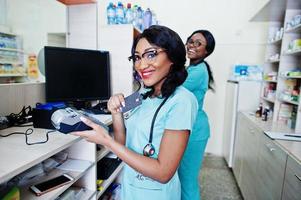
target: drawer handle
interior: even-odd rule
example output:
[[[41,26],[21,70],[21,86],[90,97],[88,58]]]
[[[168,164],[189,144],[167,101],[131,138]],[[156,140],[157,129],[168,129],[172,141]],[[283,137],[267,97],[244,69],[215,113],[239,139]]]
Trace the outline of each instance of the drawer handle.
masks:
[[[295,177],[300,181],[301,181],[301,177],[295,174]]]
[[[265,146],[270,150],[268,151],[273,152],[277,150],[269,145],[271,144],[265,144]]]

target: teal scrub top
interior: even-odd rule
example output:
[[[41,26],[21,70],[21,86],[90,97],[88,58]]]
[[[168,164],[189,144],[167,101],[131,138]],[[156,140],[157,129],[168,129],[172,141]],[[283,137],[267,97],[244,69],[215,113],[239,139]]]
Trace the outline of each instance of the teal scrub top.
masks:
[[[182,86],[179,86],[161,108],[156,118],[154,126],[152,144],[154,145],[156,153],[152,157],[156,159],[160,151],[160,143],[165,129],[176,130],[191,130],[195,121],[198,107],[197,101],[194,95]],[[136,171],[127,165],[123,168],[122,185],[122,200],[171,200],[180,200],[181,196],[181,187],[177,171],[169,182],[165,184],[160,183]],[[151,124],[155,111],[164,99],[162,98],[146,98],[141,105],[132,111],[129,118],[125,121],[126,127],[126,146],[133,151],[140,154],[143,154],[143,149],[148,142],[149,138]]]
[[[190,65],[187,69],[188,75],[184,83],[183,82],[183,86],[193,93],[196,97],[198,102],[198,109],[196,121],[193,127],[193,130],[189,140],[192,141],[198,141],[208,139],[210,135],[210,129],[207,115],[203,109],[204,98],[206,93],[208,89],[208,84],[209,78],[207,68],[204,62],[202,62],[196,65]]]

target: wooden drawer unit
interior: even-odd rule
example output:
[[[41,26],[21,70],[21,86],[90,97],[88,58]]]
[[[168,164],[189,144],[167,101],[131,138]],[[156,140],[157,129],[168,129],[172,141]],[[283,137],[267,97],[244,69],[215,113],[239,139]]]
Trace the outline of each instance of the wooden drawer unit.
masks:
[[[260,136],[260,146],[257,169],[257,181],[258,181],[256,190],[258,200],[280,200],[281,198],[283,183],[287,158],[287,154],[281,149],[269,138],[266,135],[262,134]]]
[[[287,165],[285,173],[285,177],[283,190],[282,199],[285,200],[301,200],[301,167],[300,163],[298,163],[293,159],[289,156],[287,161]]]
[[[241,178],[241,183],[240,188],[245,200],[253,200],[256,193],[255,186],[257,182],[256,171],[257,161],[259,150],[259,142],[258,138],[261,133],[262,135],[262,131],[258,130],[253,124],[248,121],[243,132],[244,136],[244,141],[242,151],[242,157]]]
[[[238,117],[236,133],[235,140],[234,155],[233,172],[235,177],[238,184],[239,186],[241,183],[241,171],[243,155],[242,156],[244,149],[244,136],[246,135],[245,130],[246,132],[246,127],[247,123],[243,116],[240,114]]]

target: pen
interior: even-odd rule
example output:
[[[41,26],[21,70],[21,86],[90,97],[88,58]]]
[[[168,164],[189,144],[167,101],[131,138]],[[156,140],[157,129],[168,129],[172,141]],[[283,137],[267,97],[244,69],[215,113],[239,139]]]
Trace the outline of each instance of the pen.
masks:
[[[292,137],[301,138],[301,135],[297,135],[289,134],[291,135],[286,134],[283,136]]]

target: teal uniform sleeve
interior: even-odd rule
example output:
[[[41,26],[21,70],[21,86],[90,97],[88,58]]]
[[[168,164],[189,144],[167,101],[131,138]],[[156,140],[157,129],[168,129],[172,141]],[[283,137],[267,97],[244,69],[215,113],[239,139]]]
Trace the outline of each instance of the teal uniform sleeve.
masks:
[[[187,69],[188,73],[188,75],[184,83],[183,84],[184,87],[193,92],[194,91],[199,90],[201,86],[203,91],[204,90],[206,92],[208,88],[208,74],[206,68],[206,66],[201,66],[197,65],[199,66],[192,66]],[[204,65],[206,64],[202,64],[200,65]]]
[[[193,126],[194,123],[196,118],[198,107],[197,101],[194,95],[188,91],[187,92],[185,98],[180,98],[174,101],[174,104],[170,109],[167,115],[166,119],[167,119],[165,128],[167,129],[174,130],[192,130]]]

